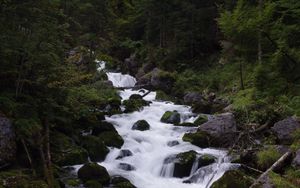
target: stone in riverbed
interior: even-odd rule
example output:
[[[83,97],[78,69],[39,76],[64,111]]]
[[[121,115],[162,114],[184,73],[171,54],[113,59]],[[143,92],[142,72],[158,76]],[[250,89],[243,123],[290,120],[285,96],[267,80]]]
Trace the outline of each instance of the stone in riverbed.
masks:
[[[127,171],[132,171],[136,169],[135,167],[129,164],[125,163],[120,163],[119,166],[120,169]]]
[[[287,144],[291,144],[293,140],[293,134],[296,130],[300,130],[300,123],[296,120],[297,119],[293,117],[289,117],[285,119],[274,124],[274,125],[271,129],[274,133],[278,139],[280,143]]]
[[[121,158],[132,156],[133,154],[130,150],[126,149],[125,150],[121,150],[119,156],[115,159],[123,159]]]
[[[160,121],[164,123],[173,124],[179,124],[180,122],[180,115],[179,113],[175,111],[171,112],[172,111],[169,111],[165,112],[161,118],[161,120]]]
[[[104,132],[108,132],[112,131],[113,132],[117,132],[113,125],[111,123],[104,121],[103,121],[99,123],[93,127],[92,131],[92,135],[96,136]]]
[[[292,166],[295,168],[300,169],[300,150],[299,148],[296,152],[296,156],[294,158],[292,162]]]
[[[106,146],[114,147],[119,148],[121,148],[124,143],[124,141],[122,137],[116,132],[112,131],[108,131],[98,134],[98,138],[102,141],[103,141]]]
[[[145,131],[150,129],[150,127],[149,123],[145,120],[140,120],[136,122],[135,122],[132,127],[132,131],[133,130]]]
[[[192,144],[202,148],[206,148],[210,146],[209,145],[210,135],[207,133],[202,131],[198,131],[194,133],[188,133],[184,134],[183,138],[181,139],[186,142],[190,142]]]
[[[194,122],[194,124],[198,126],[207,122],[208,120],[207,116],[205,115],[199,115],[199,116]]]
[[[112,179],[110,183],[113,188],[136,188],[129,180],[123,177],[119,176],[115,176],[113,177],[112,178]]]
[[[179,145],[179,141],[175,141],[177,140],[173,141],[170,141],[166,144],[170,147],[174,147],[173,146]]]
[[[98,162],[103,161],[109,152],[109,150],[99,138],[95,136],[86,136],[81,139],[81,141],[82,147],[86,149],[88,152],[89,156],[91,160],[91,161]]]
[[[125,106],[125,111],[123,112],[128,113],[141,110],[144,106],[148,106],[150,103],[150,102],[143,99],[130,99],[123,101],[123,105]]]
[[[84,182],[86,182],[90,180],[94,180],[102,184],[108,184],[110,180],[110,177],[107,171],[104,167],[101,166],[96,163],[87,163],[81,167],[78,172],[78,178],[82,180]]]
[[[177,126],[190,127],[197,127],[197,125],[193,123],[188,122],[184,122],[182,123],[177,125]]]

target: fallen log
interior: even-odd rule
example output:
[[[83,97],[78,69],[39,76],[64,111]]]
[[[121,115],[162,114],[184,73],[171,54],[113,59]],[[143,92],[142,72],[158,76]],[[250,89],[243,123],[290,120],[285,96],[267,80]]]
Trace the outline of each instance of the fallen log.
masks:
[[[120,90],[131,89],[135,90],[138,89],[147,88],[152,86],[148,84],[145,85],[138,85],[131,87],[116,87],[116,89]]]
[[[292,154],[292,153],[293,152],[289,151],[287,152],[283,155],[268,169],[260,176],[259,177],[250,187],[250,188],[254,188],[256,186],[260,184],[258,183],[262,183],[262,180],[266,177],[268,176],[269,172],[274,171],[276,169],[281,168],[283,167],[285,162],[289,159]]]

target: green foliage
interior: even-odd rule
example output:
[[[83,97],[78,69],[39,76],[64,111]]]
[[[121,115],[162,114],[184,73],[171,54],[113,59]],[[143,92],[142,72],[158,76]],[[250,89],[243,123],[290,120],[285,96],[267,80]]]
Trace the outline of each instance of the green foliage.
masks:
[[[257,157],[258,161],[257,162],[260,168],[265,169],[269,168],[272,164],[276,162],[281,156],[281,155],[275,147],[270,147],[266,149],[264,149],[262,150],[257,153]]]
[[[269,175],[271,179],[271,181],[274,185],[275,186],[279,188],[295,188],[298,187],[294,185],[285,178],[284,178],[277,174],[273,172],[270,172]]]

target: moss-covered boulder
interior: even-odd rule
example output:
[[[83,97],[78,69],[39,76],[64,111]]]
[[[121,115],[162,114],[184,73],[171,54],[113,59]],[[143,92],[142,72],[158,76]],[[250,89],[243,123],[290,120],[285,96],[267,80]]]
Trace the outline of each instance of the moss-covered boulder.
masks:
[[[86,149],[87,150],[91,161],[98,162],[103,161],[109,152],[109,150],[104,144],[101,140],[101,139],[95,136],[85,136],[81,138],[81,141],[82,147]]]
[[[88,152],[83,148],[75,144],[73,140],[69,137],[61,133],[58,132],[54,132],[50,134],[52,139],[50,141],[52,146],[53,145],[54,146],[52,150],[51,151],[53,162],[61,166],[75,165],[78,164],[86,163],[88,160]]]
[[[113,132],[117,132],[114,126],[112,126],[114,125],[110,123],[105,121],[101,121],[103,122],[100,122],[96,125],[93,127],[92,131],[92,135],[96,136],[104,132],[112,131]]]
[[[143,99],[129,99],[124,101],[123,100],[123,104],[125,107],[125,111],[123,112],[128,113],[141,110],[143,108],[141,107],[147,106],[151,103]]]
[[[180,114],[177,112],[175,111],[171,112],[173,111],[168,111],[164,113],[160,120],[161,122],[171,124],[179,124],[180,122]]]
[[[205,115],[199,115],[199,117],[196,117],[198,118],[194,121],[194,125],[195,124],[198,126],[202,124],[207,122],[208,120],[207,116]]]
[[[183,139],[182,137],[183,141],[190,142],[192,144],[202,148],[206,148],[210,146],[209,145],[210,135],[207,133],[202,131],[198,131],[194,133],[188,133],[184,134]]]
[[[141,95],[137,94],[133,94],[128,98],[131,100],[136,100],[143,99],[143,97]]]
[[[124,143],[124,141],[120,135],[116,132],[112,131],[105,131],[107,132],[103,132],[99,134],[98,135],[97,137],[107,146],[119,148],[121,148]]]
[[[112,187],[115,188],[136,188],[129,180],[123,177],[119,176],[114,176],[116,177],[112,177],[111,184]]]
[[[173,177],[176,177],[181,178],[189,176],[193,165],[195,161],[197,156],[197,152],[191,150],[191,151],[181,153],[176,156],[174,170]]]
[[[219,180],[218,180],[212,184],[211,188],[249,188],[253,182],[253,180],[243,172],[239,170],[231,170],[226,172],[225,173]]]
[[[145,131],[150,129],[150,127],[149,123],[145,120],[140,120],[136,122],[135,122],[132,127],[132,131],[133,130]]]
[[[84,184],[86,188],[103,188],[102,184],[99,182],[95,180],[87,180],[89,181],[85,182],[85,184]]]
[[[86,183],[87,182],[90,180],[94,180],[104,185],[109,183],[110,179],[110,177],[107,171],[104,167],[101,166],[96,163],[87,163],[81,167],[78,172],[78,178],[79,178],[84,182]]]
[[[212,164],[216,162],[217,158],[213,156],[208,154],[206,154],[202,155],[200,158],[199,156],[198,163],[198,168],[199,168]]]

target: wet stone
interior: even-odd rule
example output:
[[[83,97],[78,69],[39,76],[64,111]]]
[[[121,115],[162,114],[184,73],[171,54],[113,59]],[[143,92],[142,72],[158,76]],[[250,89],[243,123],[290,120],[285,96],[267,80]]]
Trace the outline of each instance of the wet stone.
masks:
[[[119,166],[120,169],[127,171],[132,171],[136,169],[135,167],[129,164],[125,163],[120,163]]]
[[[170,147],[174,147],[173,146],[179,145],[179,141],[175,141],[177,140],[173,141],[170,141],[166,144]]]
[[[132,156],[133,154],[130,150],[124,149],[126,150],[121,150],[119,156],[115,159],[123,159],[121,158]]]

